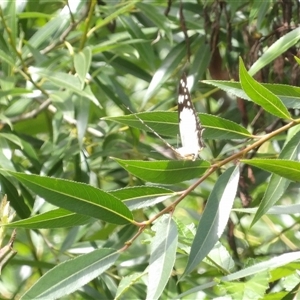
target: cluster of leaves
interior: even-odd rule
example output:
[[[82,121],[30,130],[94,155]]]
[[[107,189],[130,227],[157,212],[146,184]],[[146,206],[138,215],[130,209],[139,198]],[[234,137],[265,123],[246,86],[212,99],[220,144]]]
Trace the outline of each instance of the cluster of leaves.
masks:
[[[216,2],[196,1],[167,3],[135,1],[70,1],[66,3],[29,0],[21,4],[11,0],[0,7],[1,30],[0,45],[1,74],[0,111],[1,132],[0,171],[1,192],[6,195],[17,216],[13,223],[5,201],[0,212],[1,234],[7,233],[0,255],[0,266],[8,263],[2,271],[0,288],[5,298],[38,299],[57,299],[72,294],[75,299],[183,299],[191,294],[196,299],[211,299],[224,294],[230,299],[281,299],[295,294],[300,286],[298,239],[295,231],[299,222],[297,198],[300,176],[299,152],[300,148],[300,120],[295,109],[299,108],[300,88],[290,85],[260,83],[252,77],[298,43],[300,35],[300,28],[289,28],[279,39],[268,46],[247,72],[242,59],[237,60],[238,46],[224,65],[235,59],[239,81],[219,81],[209,77],[198,86],[199,79],[207,75],[205,69],[216,72],[211,63],[215,57],[215,33],[207,32],[214,42],[209,45],[203,32],[209,16],[225,28],[229,23],[238,33],[242,16],[267,36],[270,25],[264,18],[268,13],[275,14],[272,3],[256,3],[252,6],[236,1],[227,1],[227,13],[223,15]],[[143,133],[151,128],[175,145],[178,132],[177,113],[166,109],[176,105],[175,98],[178,75],[190,61],[188,72],[199,97],[208,101],[201,107],[197,105],[207,147],[201,154],[202,159],[191,161],[168,160],[155,135]],[[262,121],[262,125],[245,124],[234,97],[242,101],[248,118]],[[226,92],[227,109],[210,97],[216,90]],[[136,111],[135,106],[148,111],[129,115],[129,110]],[[18,229],[10,240],[9,228]],[[244,58],[250,50],[245,47],[242,51]],[[237,34],[235,44],[242,43]]]

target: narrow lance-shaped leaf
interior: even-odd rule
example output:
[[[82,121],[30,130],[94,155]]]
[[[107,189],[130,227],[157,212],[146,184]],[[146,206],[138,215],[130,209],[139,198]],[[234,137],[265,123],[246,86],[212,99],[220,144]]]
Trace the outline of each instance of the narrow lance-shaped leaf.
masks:
[[[1,274],[3,267],[8,264],[9,260],[11,260],[17,253],[17,251],[13,249],[13,245],[16,237],[16,231],[14,228],[14,230],[8,243],[9,244],[4,245],[4,247],[1,243],[2,243],[2,240],[0,242],[0,246],[1,246],[0,251],[0,274]],[[2,236],[0,238],[2,239]]]
[[[285,52],[293,46],[298,43],[298,42],[300,38],[300,29],[298,26],[297,28],[291,31],[284,35],[273,43],[263,54],[251,67],[249,70],[249,74],[252,76],[265,66]]]
[[[135,4],[138,9],[139,9],[156,25],[156,27],[164,33],[171,43],[173,42],[172,30],[170,25],[169,20],[166,16],[161,14],[157,6],[156,5],[152,5],[151,2],[147,3],[139,2]],[[150,50],[151,51],[153,49],[148,49],[148,51]],[[154,60],[152,63],[155,64]]]
[[[227,295],[229,295],[234,299],[263,299],[266,289],[269,288],[269,274],[266,270],[265,272],[260,272],[256,274],[251,278],[246,281],[242,282],[223,282],[219,283],[218,287],[224,287],[227,293]]]
[[[271,215],[291,214],[293,214],[296,212],[294,211],[300,211],[300,204],[297,204],[293,205],[275,205],[270,208],[266,213],[266,214]],[[239,212],[247,214],[254,214],[256,213],[258,209],[256,208],[236,208],[232,210],[238,212]]]
[[[212,56],[210,45],[208,44],[205,36],[199,36],[197,43],[197,50],[194,54],[193,57],[194,57],[190,67],[189,74],[194,80],[193,87],[192,85],[190,91],[193,91],[196,87],[200,79],[202,79],[208,68],[211,60],[211,54]]]
[[[123,299],[122,296],[143,277],[145,276],[146,272],[146,271],[143,273],[134,273],[131,275],[126,276],[122,276],[122,278],[117,288],[116,294],[114,300],[118,300]]]
[[[229,252],[225,246],[224,246],[219,242],[217,242],[214,247],[204,259],[203,262],[218,268],[221,272],[225,274],[230,273],[235,267],[235,263]]]
[[[170,75],[178,66],[178,64],[183,58],[186,54],[186,46],[185,42],[181,42],[183,43],[178,44],[173,48],[170,50],[168,54],[163,61],[163,62],[159,69],[154,74],[143,100],[142,106],[146,106],[145,105],[148,101],[154,94],[162,85]]]
[[[290,180],[295,181],[300,181],[300,162],[283,159],[244,159],[240,161],[264,170],[284,177]]]
[[[32,217],[7,224],[6,227],[18,228],[34,228],[38,229],[47,228],[55,228],[70,227],[82,225],[88,223],[91,218],[87,216],[78,214],[68,211],[64,209],[59,208],[50,211],[33,216]]]
[[[113,196],[101,190],[83,183],[74,182],[66,180],[27,174],[13,172],[9,172],[26,186],[50,203],[67,210],[86,215],[112,223],[117,224],[126,224],[132,222],[132,215],[128,208],[119,200]]]
[[[147,131],[150,131],[138,118],[142,120],[151,128],[160,135],[176,137],[178,134],[178,112],[166,112],[156,111],[154,112],[149,112],[137,113],[136,116],[132,115],[128,115],[113,117],[106,117],[101,119],[109,120]],[[200,113],[198,115],[201,122],[203,126],[206,130],[204,132],[204,138],[211,139],[228,139],[249,138],[252,136],[247,129],[238,124],[226,119],[216,116],[208,114]]]
[[[147,38],[137,22],[127,16],[119,16],[119,20],[126,29],[130,35],[132,39],[139,39],[144,41],[145,42],[135,44],[135,50],[139,53],[140,59],[146,63],[148,67],[144,69],[150,69],[155,70],[155,64],[154,62],[155,58],[154,51],[151,45],[150,41],[146,42]],[[151,7],[151,5],[148,6]]]
[[[80,52],[74,55],[74,66],[79,78],[81,82],[81,88],[82,90],[85,84],[85,80],[88,72],[90,68],[92,53],[91,49],[90,47],[86,47]]]
[[[202,125],[206,129],[204,132],[204,138],[213,139],[231,139],[248,138],[252,137],[252,136],[247,129],[236,123],[226,119],[211,115],[207,114],[199,114]]]
[[[132,174],[142,179],[143,180],[155,183],[167,184],[171,184],[193,179],[203,175],[205,171],[209,168],[210,164],[207,162],[202,160],[190,161],[146,161],[128,160],[124,160],[113,158],[118,163],[125,169]]]
[[[204,211],[199,223],[195,237],[192,246],[187,266],[181,279],[192,271],[207,255],[210,252],[221,236],[227,224],[232,206],[236,195],[239,177],[239,166],[232,167],[227,170],[220,176],[211,193],[208,200]]]
[[[58,299],[77,290],[107,270],[118,258],[119,254],[116,250],[103,248],[84,255],[82,255],[64,262],[55,267],[42,276],[26,293],[22,295],[21,300],[37,299],[43,300]]]
[[[67,90],[92,101],[96,106],[101,107],[100,103],[99,102],[92,92],[89,86],[87,85],[84,89],[80,89],[81,85],[80,79],[76,77],[71,75],[60,72],[51,72],[45,69],[34,69],[34,73],[35,72],[52,83],[54,85],[60,88],[62,86]]]
[[[260,203],[258,210],[254,217],[253,222],[252,220],[251,226],[277,202],[283,194],[287,188],[290,182],[290,180],[275,174],[272,174],[265,193],[263,198]],[[279,156],[280,159],[287,159],[292,160],[296,158],[299,152],[300,148],[300,131],[294,135],[291,139],[284,147],[281,152]]]
[[[262,262],[260,262],[244,269],[238,271],[229,275],[221,277],[220,280],[223,281],[232,281],[237,280],[263,272],[272,270],[288,264],[292,262],[300,259],[300,251],[295,252],[286,253]],[[190,294],[195,293],[214,286],[217,284],[217,281],[213,281],[206,283],[193,288],[177,296],[176,299],[182,299],[186,296]]]
[[[153,227],[156,232],[155,236],[152,242],[151,248],[151,252],[149,264],[149,270],[147,292],[147,300],[154,300],[159,298],[163,292],[170,277],[175,261],[176,257],[176,253],[178,241],[178,234],[176,225],[172,219],[170,215],[161,217],[159,220]]]
[[[274,84],[262,83],[261,85],[266,88],[271,92],[278,96],[279,98],[287,108],[300,108],[300,87],[293,86],[285,84]],[[240,82],[225,81],[209,80],[205,80],[201,82],[203,82],[214,86],[228,93],[240,98],[250,101],[252,101],[247,95],[241,87]]]
[[[6,52],[1,49],[0,50],[0,58],[2,62],[5,62],[11,66],[11,67],[15,67],[15,63],[16,63],[13,57],[11,57],[13,56],[6,53]]]
[[[259,105],[264,109],[270,113],[280,118],[284,118],[291,119],[290,115],[287,109],[282,102],[278,97],[252,78],[248,73],[245,67],[241,58],[240,57],[239,63],[240,61],[239,70],[239,74],[242,87],[245,92],[251,100]]]
[[[134,210],[152,206],[178,194],[172,191],[172,190],[156,186],[136,186],[134,187],[128,187],[118,190],[110,191],[110,195],[111,194],[122,201],[131,211]]]

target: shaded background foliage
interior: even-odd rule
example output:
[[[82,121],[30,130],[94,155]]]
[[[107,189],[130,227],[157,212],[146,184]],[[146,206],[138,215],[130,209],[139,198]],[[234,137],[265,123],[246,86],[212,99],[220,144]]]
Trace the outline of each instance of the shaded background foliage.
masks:
[[[256,104],[234,96],[199,81],[204,79],[239,80],[238,57],[242,57],[247,68],[251,67],[274,42],[299,26],[299,1],[141,1],[93,1],[22,1],[2,1],[0,14],[1,24],[0,50],[1,68],[0,114],[1,134],[0,164],[2,169],[68,179],[93,185],[107,191],[132,186],[147,185],[144,181],[130,174],[111,158],[132,159],[165,159],[164,152],[156,137],[152,134],[105,119],[130,113],[139,111],[176,110],[177,85],[183,70],[195,77],[191,89],[197,111],[217,115],[243,125],[255,134],[270,132],[285,124],[283,120],[269,114]],[[120,248],[137,231],[133,225],[122,227],[90,219],[84,226],[78,227],[38,230],[18,229],[15,244],[18,254],[3,271],[1,287],[4,298],[18,298],[43,274],[57,263],[79,253],[86,253],[91,246]],[[250,260],[298,249],[298,216],[264,216],[255,227],[250,228],[251,218],[248,214],[235,214],[231,216],[222,241],[238,265],[252,264]],[[73,294],[74,299],[88,297],[113,299],[121,277],[144,271],[148,264],[149,246],[140,240],[151,240],[151,233],[147,232],[123,254],[120,264],[79,292]],[[207,182],[193,192],[177,207],[175,214],[182,244],[190,245],[192,232],[218,176],[214,174]],[[1,194],[6,194],[16,213],[16,221],[54,208],[3,172],[0,173]],[[293,57],[299,55],[299,45],[293,45],[285,51],[274,56],[272,60],[257,72],[254,77],[261,82],[299,85],[299,65]],[[241,170],[236,207],[257,207],[267,184],[268,173],[246,165]],[[186,264],[186,257],[178,256],[174,272],[163,297],[170,298],[223,273],[208,262],[200,264],[204,271],[201,276],[195,271],[190,275],[189,282],[176,283]],[[214,140],[206,136],[207,147],[202,156],[211,162],[231,155],[240,148],[240,140]],[[248,155],[276,155],[287,137],[283,134],[275,144],[270,143]],[[155,206],[134,212],[134,220],[147,220],[166,206],[160,203]],[[145,298],[145,287],[143,279],[134,285],[125,297]],[[298,184],[293,183],[286,192],[282,203],[297,203]],[[181,191],[191,184],[187,182],[166,186],[174,191]],[[176,134],[162,133],[174,146],[177,142]],[[221,294],[220,290],[210,289],[203,297],[214,297]],[[272,286],[281,287],[279,277],[273,274]],[[159,122],[153,125],[154,130],[167,130]],[[185,232],[184,225],[191,226],[190,233]],[[292,115],[297,116],[297,110],[289,109]]]

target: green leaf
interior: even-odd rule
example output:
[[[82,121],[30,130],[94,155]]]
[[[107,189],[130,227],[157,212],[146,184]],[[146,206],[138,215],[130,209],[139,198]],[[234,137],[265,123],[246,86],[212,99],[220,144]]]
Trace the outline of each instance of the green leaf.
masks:
[[[169,77],[174,71],[178,66],[186,54],[186,45],[185,41],[181,43],[176,45],[175,47],[170,50],[168,54],[163,61],[159,69],[157,69],[152,79],[148,88],[145,96],[144,97],[142,106],[144,106],[148,101],[157,91]]]
[[[159,299],[163,292],[169,280],[175,261],[176,257],[176,253],[178,241],[178,234],[176,225],[172,219],[171,215],[166,216],[162,216],[158,221],[152,228],[156,233],[151,245],[151,251],[149,263],[149,269],[147,291],[147,300],[152,300]]]
[[[281,197],[286,190],[290,182],[290,181],[278,175],[272,174],[265,193],[263,198],[260,203],[258,210],[254,217],[252,221],[251,226],[253,226],[258,219],[270,209]],[[286,159],[291,160],[296,159],[299,153],[300,147],[300,131],[294,135],[291,139],[284,147],[279,155],[279,159]]]
[[[11,206],[13,207],[17,214],[20,218],[27,218],[31,215],[30,204],[31,204],[28,198],[27,199],[22,195],[20,195],[20,192],[12,182],[16,180],[9,180],[12,179],[8,177],[10,177],[7,173],[2,170],[0,170],[0,178],[2,193],[7,195],[7,197],[10,201]]]
[[[155,24],[157,28],[165,33],[170,43],[171,42],[172,44],[173,38],[171,27],[171,23],[169,19],[165,16],[161,14],[160,10],[154,5],[151,3],[144,2],[140,2],[136,4],[136,7],[141,10],[141,12]],[[148,51],[150,50],[149,48]]]
[[[223,173],[215,184],[213,189],[209,197],[203,213],[198,226],[197,230],[191,249],[190,254],[186,268],[181,278],[181,280],[188,274],[208,255],[221,236],[227,224],[236,194],[239,178],[239,166],[229,168]]]
[[[119,116],[115,117],[105,117],[101,119],[108,120],[116,122],[146,131],[151,131],[135,116],[137,116],[143,121],[151,128],[160,135],[165,136],[177,136],[179,128],[178,121],[178,112],[168,112],[156,111],[154,112],[146,112],[128,115]]]
[[[74,66],[79,78],[81,82],[81,90],[84,87],[87,75],[89,71],[91,63],[92,52],[90,47],[86,47],[80,52],[74,55]]]
[[[252,101],[258,104],[264,109],[270,113],[280,118],[284,118],[291,119],[290,115],[287,109],[283,104],[279,98],[264,87],[256,81],[248,74],[246,69],[241,58],[240,57],[239,74],[242,88]]]
[[[21,114],[25,112],[32,103],[32,99],[21,97],[23,98],[15,100],[7,109],[6,109],[4,113],[6,117],[10,118],[12,117],[16,117]]]
[[[300,65],[300,59],[296,56],[294,56],[295,61]]]
[[[258,299],[262,299],[264,295],[266,290],[269,286],[269,275],[267,271],[261,272],[255,275],[249,280],[245,282],[223,282],[218,285],[225,289],[226,295],[230,295],[232,300],[246,300],[251,299],[255,300]]]
[[[299,41],[300,37],[300,29],[298,26],[297,28],[291,31],[284,35],[280,38],[275,41],[263,54],[252,66],[248,71],[249,75],[253,76],[254,75],[265,66],[285,52]]]
[[[294,261],[282,266],[282,267],[275,269],[270,272],[271,278],[271,280],[269,281],[273,282],[281,279],[285,277],[288,277],[294,274],[297,274],[299,269],[300,269],[300,262],[298,261]]]
[[[101,190],[91,186],[81,183],[65,180],[26,174],[13,172],[9,172],[25,186],[29,188],[50,203],[57,206],[76,213],[85,215],[111,223],[118,224],[126,224],[132,222],[132,215],[128,208],[123,203],[113,196]]]
[[[252,6],[250,9],[249,24],[253,24],[254,21],[256,24],[257,30],[260,30],[262,24],[265,19],[267,13],[268,13],[270,5],[269,6],[270,2],[266,1],[254,0],[251,6]]]
[[[96,106],[101,107],[100,103],[99,102],[92,92],[89,86],[87,84],[84,89],[81,89],[81,83],[78,77],[64,73],[60,72],[52,72],[45,69],[36,69],[37,74],[38,74],[43,77],[49,81],[54,85],[60,88],[63,87],[71,92],[73,92],[80,96],[84,97],[88,99],[93,102]]]
[[[120,19],[126,29],[133,39],[140,39],[144,41],[143,43],[136,43],[134,49],[135,47],[135,51],[138,51],[141,61],[148,66],[149,69],[154,71],[155,70],[155,66],[154,62],[155,60],[155,56],[153,52],[153,48],[151,46],[151,41],[146,39],[148,38],[146,36],[143,32],[139,26],[137,22],[136,22],[131,18],[127,16],[121,16]]]
[[[22,148],[22,143],[20,139],[20,138],[13,134],[7,133],[0,133],[0,139],[3,138],[10,141],[18,146],[22,149],[23,147]]]
[[[127,115],[115,117],[106,117],[102,119],[114,121],[136,128],[144,130],[149,132],[150,131],[136,116],[137,116],[143,121],[151,128],[160,135],[165,136],[171,136],[175,137],[178,136],[179,127],[178,126],[178,112],[166,112],[156,111],[154,112],[148,112],[138,113],[136,115]],[[252,135],[243,127],[238,124],[226,119],[218,117],[213,115],[200,113],[198,115],[203,127],[205,127],[204,138],[211,139],[227,139],[250,138]]]
[[[119,256],[119,253],[112,249],[104,249],[99,249],[87,254],[82,255],[64,262],[55,267],[42,276],[26,293],[22,295],[21,300],[32,300],[57,299],[70,294],[77,290],[103,273],[111,266],[112,266]]]
[[[208,264],[212,265],[213,267],[217,266],[219,270],[225,274],[229,274],[233,269],[235,267],[235,263],[231,255],[228,251],[225,246],[224,246],[219,242],[217,242],[217,243],[207,256],[203,261]]]
[[[300,251],[295,251],[297,252],[292,252],[273,257],[267,260],[245,268],[244,269],[223,277],[222,276],[221,280],[226,281],[231,281],[236,280],[257,274],[275,269],[285,265],[292,262],[296,261],[300,259]]]
[[[297,204],[293,205],[279,205],[271,207],[266,213],[266,214],[271,215],[290,214],[294,214],[296,210],[297,211],[300,211],[300,204]],[[232,210],[235,211],[248,214],[254,214],[257,212],[258,208],[236,208]]]
[[[250,165],[251,165],[272,173],[279,175],[288,179],[292,181],[300,181],[300,162],[282,159],[243,159],[240,161]]]
[[[156,204],[166,200],[176,195],[178,195],[171,190],[154,186],[138,186],[134,187],[129,187],[122,189],[108,192],[115,197],[123,201],[123,202],[131,211],[134,210],[152,206]]]
[[[0,96],[1,98],[6,96],[10,96],[12,97],[24,95],[24,97],[28,96],[26,95],[32,93],[32,91],[28,89],[24,88],[15,87],[15,88],[10,89],[8,90],[0,91]]]
[[[128,13],[130,13],[134,8],[137,2],[141,1],[139,0],[133,0],[129,2],[125,2],[119,5],[114,5],[114,10],[106,17],[107,18],[101,19],[97,22],[97,26],[93,27],[93,31],[94,31],[108,24],[113,21],[114,21],[114,19],[121,15]]]
[[[53,40],[55,34],[59,36],[65,29],[68,25],[68,20],[65,15],[61,13],[62,14],[56,14],[56,16],[51,16],[51,20],[47,22],[44,26],[40,27],[35,32],[30,38],[27,43],[31,45],[31,47],[36,48],[38,49],[41,45],[42,44],[48,41]],[[22,50],[22,56],[24,60],[25,60],[30,53],[31,53],[30,48],[25,43],[25,45]]]
[[[145,39],[133,39],[122,41],[122,39],[127,38],[128,38],[128,36],[127,32],[122,33],[117,33],[117,36],[111,35],[112,40],[106,40],[101,43],[98,44],[93,46],[92,50],[93,54],[97,54],[103,52],[104,52],[103,55],[106,56],[107,52],[105,51],[108,51],[115,50],[115,51],[127,49],[128,48],[132,45],[134,45],[134,46],[138,43],[145,43]],[[146,74],[145,70],[140,68],[139,69],[137,65],[132,65],[137,69],[143,73]],[[151,80],[151,76],[147,75],[147,82]],[[113,58],[113,55],[109,57]],[[117,56],[116,59],[118,60]],[[143,77],[140,78],[143,79]],[[154,32],[154,27],[153,30]]]
[[[103,54],[108,64],[112,66],[115,69],[126,74],[130,74],[136,77],[144,80],[147,82],[151,81],[151,77],[149,74],[145,69],[140,67],[139,63],[134,63],[122,57],[114,57],[116,56],[109,52],[104,52]]]
[[[221,281],[230,281],[239,280],[248,276],[250,276],[275,269],[300,259],[300,251],[295,252],[286,253],[256,264],[226,276],[220,278]],[[181,299],[186,296],[190,294],[195,293],[204,289],[210,288],[218,284],[214,281],[210,281],[212,282],[205,283],[191,289],[179,295],[177,295],[176,299]]]
[[[4,61],[5,62],[12,67],[15,67],[15,61],[13,57],[11,56],[11,52],[10,54],[5,52],[4,51],[0,49],[0,57],[1,61]]]
[[[120,164],[123,168],[133,175],[138,177],[145,181],[156,183],[167,184],[172,184],[184,181],[193,179],[201,176],[209,168],[210,164],[206,161],[201,160],[191,161],[148,161],[128,160],[124,160],[113,158],[116,162]]]
[[[194,76],[194,83],[190,90],[193,91],[197,86],[199,80],[202,79],[209,66],[209,65],[211,58],[211,49],[209,45],[206,40],[206,36],[201,36],[198,42],[198,48],[194,56],[190,69],[188,78],[190,76]]]
[[[53,17],[53,16],[46,13],[37,12],[33,12],[33,11],[31,12],[24,12],[18,13],[18,18],[21,19],[29,19],[33,18],[31,19],[42,18],[47,19],[48,21],[52,19]]]
[[[244,138],[251,138],[252,136],[246,129],[238,124],[220,117],[215,116],[207,114],[200,114],[200,118],[202,125],[203,126],[204,126],[207,131],[204,131],[204,138],[215,139],[239,139],[243,137]]]
[[[88,126],[88,122],[90,109],[91,104],[90,101],[86,101],[86,99],[82,97],[74,97],[74,104],[76,111],[76,122],[78,141],[78,142],[81,148],[83,143],[85,134]]]
[[[92,218],[82,215],[78,214],[59,208],[60,209],[55,209],[29,218],[7,224],[6,227],[19,228],[44,229],[42,228],[57,228],[70,227],[82,225],[86,224]]]
[[[8,26],[10,33],[9,35],[4,35],[7,37],[9,37],[9,43],[12,45],[16,45],[18,42],[19,35],[18,30],[19,32],[18,23],[18,19],[17,15],[18,5],[16,5],[17,3],[13,1],[11,3],[10,1],[7,3],[3,3],[3,6],[2,4],[1,8],[6,6],[6,14],[10,16],[10,18],[7,18],[5,21],[6,25],[4,26]],[[15,53],[11,53],[14,55],[15,55]]]
[[[118,286],[115,299],[113,300],[119,300],[121,296],[123,296],[129,288],[130,288],[144,276],[145,276],[146,273],[134,273],[134,274],[127,276],[123,276]]]
[[[262,83],[261,85],[280,98],[286,107],[291,108],[300,108],[300,87],[282,84],[272,84]],[[240,98],[250,101],[252,101],[247,95],[241,87],[241,85],[239,82],[225,81],[208,80],[204,80],[203,82],[215,86],[228,93]]]

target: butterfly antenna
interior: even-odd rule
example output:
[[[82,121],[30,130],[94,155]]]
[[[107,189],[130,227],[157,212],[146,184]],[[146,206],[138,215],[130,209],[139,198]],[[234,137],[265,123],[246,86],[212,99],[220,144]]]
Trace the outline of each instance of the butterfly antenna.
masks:
[[[126,107],[128,111],[130,111],[132,115],[134,115],[136,119],[140,121],[147,129],[162,141],[165,145],[171,149],[176,153],[177,153],[176,149],[172,146],[165,140],[156,132],[149,126],[137,115],[133,112],[131,110],[129,107]]]

